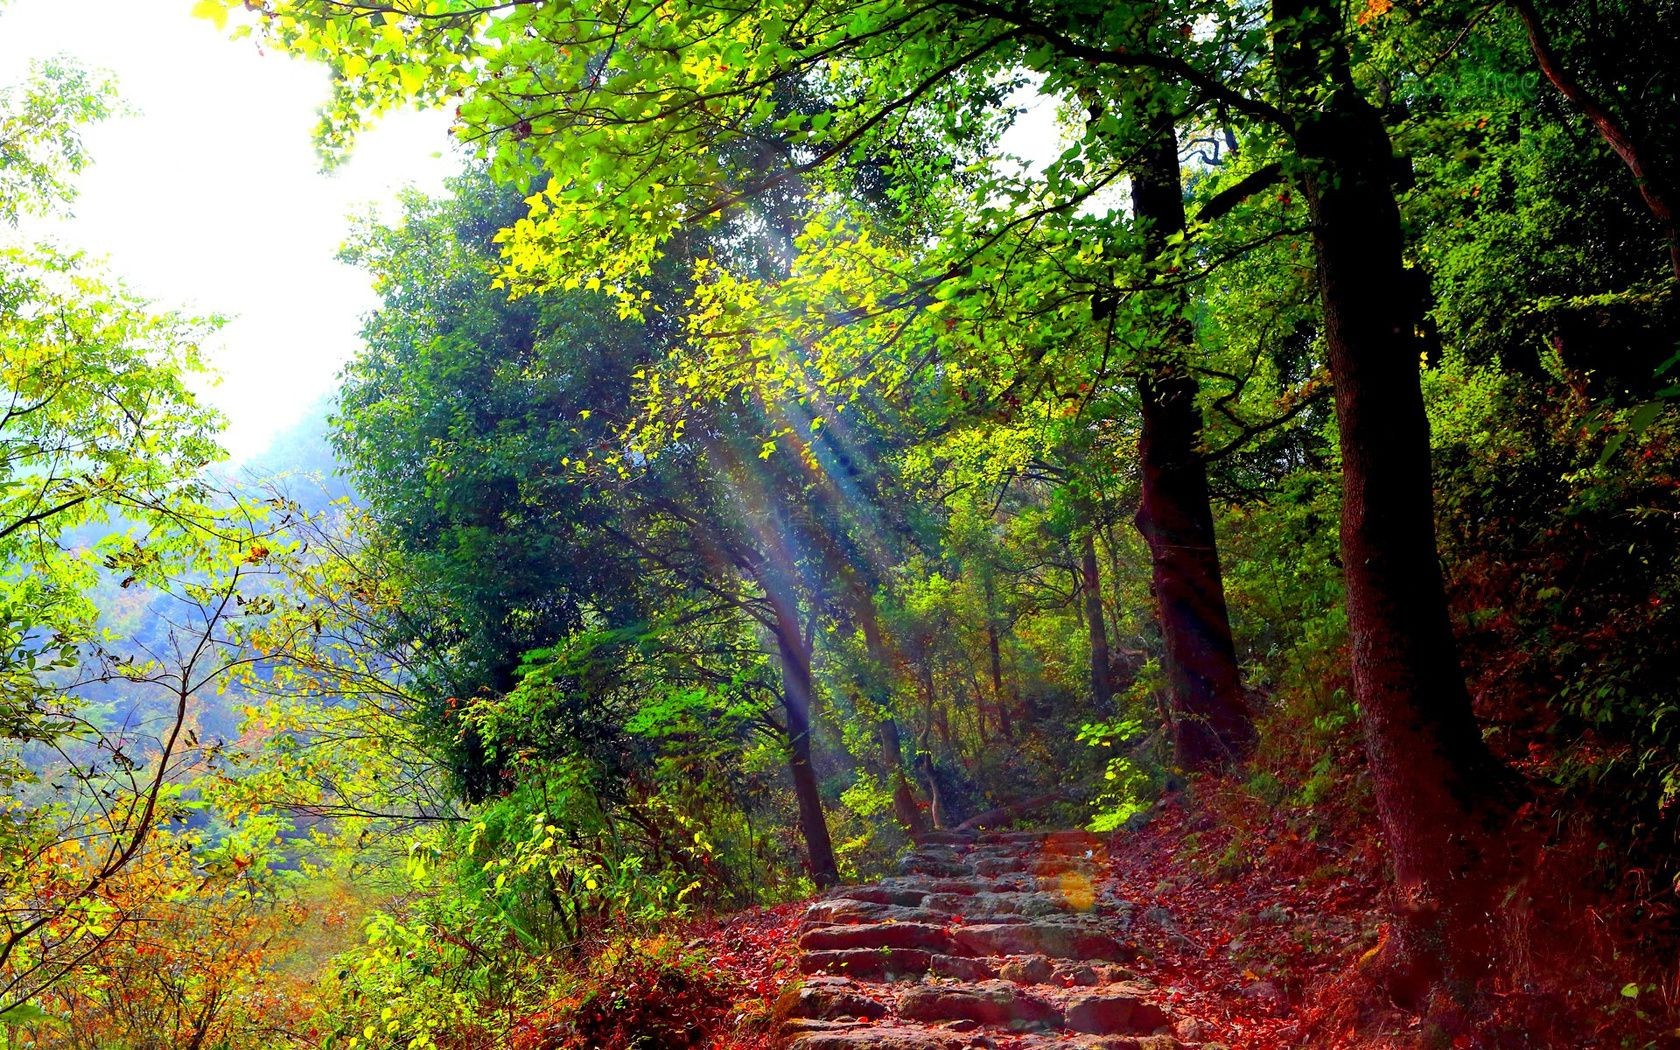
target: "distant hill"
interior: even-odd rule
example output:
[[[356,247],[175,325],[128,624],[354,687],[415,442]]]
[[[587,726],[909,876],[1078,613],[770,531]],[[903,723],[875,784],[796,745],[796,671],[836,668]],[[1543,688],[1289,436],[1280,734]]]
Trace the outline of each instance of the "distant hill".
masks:
[[[292,426],[278,434],[267,448],[231,468],[235,484],[261,487],[274,486],[308,510],[318,510],[337,500],[354,497],[354,490],[331,446],[329,417],[336,408],[336,398],[330,395],[314,402]]]

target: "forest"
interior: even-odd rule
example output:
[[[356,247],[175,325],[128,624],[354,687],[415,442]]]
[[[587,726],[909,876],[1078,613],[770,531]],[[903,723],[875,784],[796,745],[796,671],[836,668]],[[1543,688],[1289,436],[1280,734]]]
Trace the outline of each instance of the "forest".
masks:
[[[56,59],[0,75],[0,1050],[658,1050],[1680,1047],[1680,6],[1671,0],[196,0],[191,14],[266,62],[306,63],[332,82],[314,145],[332,169],[388,114],[443,110],[457,175],[344,221],[341,255],[377,293],[329,406],[238,476],[229,473],[203,349],[223,320],[148,300],[102,263],[34,232],[69,206],[122,89],[100,71]]]

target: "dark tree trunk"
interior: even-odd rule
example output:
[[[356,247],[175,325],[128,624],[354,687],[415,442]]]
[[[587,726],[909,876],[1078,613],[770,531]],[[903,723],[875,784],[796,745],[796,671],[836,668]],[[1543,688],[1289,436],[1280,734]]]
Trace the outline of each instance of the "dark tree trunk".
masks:
[[[1343,463],[1342,558],[1344,562],[1354,681],[1380,819],[1393,862],[1398,921],[1383,958],[1395,993],[1417,1006],[1442,977],[1460,995],[1491,963],[1495,833],[1508,780],[1481,737],[1458,663],[1436,547],[1428,425],[1420,387],[1414,303],[1400,290],[1415,287],[1404,267],[1402,226],[1392,186],[1392,147],[1378,111],[1353,87],[1341,34],[1341,6],[1328,0],[1274,0],[1281,88],[1296,121],[1295,146],[1304,163]]]
[[[998,731],[1005,740],[1012,742],[1014,738],[1012,719],[1009,708],[1010,701],[1006,693],[1002,668],[1000,639],[996,625],[988,622],[987,631],[987,638],[992,694]]]
[[[1198,385],[1185,364],[1185,353],[1194,340],[1181,292],[1174,292],[1159,346],[1139,373],[1141,500],[1134,522],[1151,551],[1153,587],[1165,649],[1176,759],[1187,770],[1228,768],[1254,744],[1254,729],[1241,684],[1215,536],[1206,465],[1201,448],[1203,419],[1197,401]],[[1134,206],[1151,256],[1159,257],[1171,236],[1184,230],[1186,223],[1176,137],[1171,121],[1161,121],[1133,176]]]
[[[813,766],[810,735],[810,712],[813,684],[809,650],[800,629],[797,615],[790,609],[784,611],[782,602],[774,602],[776,613],[775,635],[783,674],[783,700],[787,723],[787,739],[789,750],[789,768],[798,806],[801,833],[805,841],[812,878],[819,888],[828,888],[838,883],[838,872]]]
[[[1099,566],[1094,541],[1094,531],[1088,530],[1082,535],[1081,564],[1081,584],[1090,645],[1090,678],[1095,708],[1100,717],[1109,717],[1114,713],[1112,673],[1100,584]]]

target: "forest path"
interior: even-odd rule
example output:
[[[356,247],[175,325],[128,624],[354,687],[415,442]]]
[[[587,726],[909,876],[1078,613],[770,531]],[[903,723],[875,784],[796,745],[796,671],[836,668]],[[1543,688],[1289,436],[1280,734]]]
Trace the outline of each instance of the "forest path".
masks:
[[[867,885],[838,888],[808,906],[801,929],[799,966],[805,982],[787,1004],[789,1050],[922,1050],[1076,1048],[1099,1050],[1167,1050],[1183,1046],[1170,1033],[1173,1020],[1158,1003],[1157,989],[1128,970],[1131,907],[1116,891],[1103,841],[1081,830],[982,834],[934,833],[901,862],[901,875]]]

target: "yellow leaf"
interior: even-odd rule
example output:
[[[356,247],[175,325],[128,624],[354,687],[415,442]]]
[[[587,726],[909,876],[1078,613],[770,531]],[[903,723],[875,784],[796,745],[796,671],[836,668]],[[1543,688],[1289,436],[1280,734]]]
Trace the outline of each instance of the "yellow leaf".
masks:
[[[423,71],[410,65],[403,65],[397,69],[404,93],[413,96],[419,93],[425,82],[425,77]]]
[[[218,30],[225,29],[229,12],[230,0],[198,0],[191,9],[191,17],[207,19],[213,23]]]

